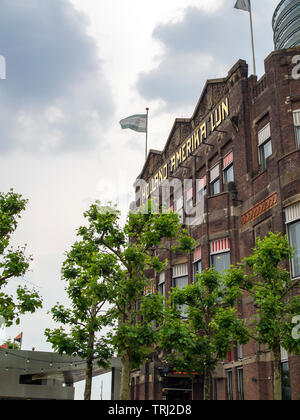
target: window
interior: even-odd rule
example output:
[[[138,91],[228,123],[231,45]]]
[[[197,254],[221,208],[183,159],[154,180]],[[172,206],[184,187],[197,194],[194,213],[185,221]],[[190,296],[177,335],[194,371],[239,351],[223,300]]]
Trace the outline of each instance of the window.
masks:
[[[288,357],[288,352],[281,345],[281,358],[282,378],[282,399],[285,400],[291,400],[291,392],[290,377],[290,373]]]
[[[269,122],[258,134],[259,154],[259,163],[261,167],[262,171],[266,169],[267,158],[272,155],[272,146],[271,137],[270,124]]]
[[[297,148],[300,148],[300,110],[296,110],[298,111],[294,111],[293,115],[294,119],[295,132],[296,140],[296,144]]]
[[[228,370],[226,371],[227,385],[227,399],[231,401],[233,400],[233,389],[232,374],[232,370]]]
[[[180,290],[187,286],[188,284],[188,276],[183,276],[185,277],[180,277],[173,279],[173,287],[176,287],[180,289]],[[186,314],[185,313],[188,307],[185,303],[184,305],[177,306],[177,308],[181,313],[182,318],[186,318]]]
[[[215,181],[211,183],[211,195],[215,195],[220,193],[220,180],[218,179],[216,180]]]
[[[166,290],[165,285],[165,272],[163,272],[160,274],[158,287],[158,291],[163,297],[165,301],[166,294],[165,296],[165,293]]]
[[[300,277],[300,219],[299,221],[292,223],[288,225],[288,234],[289,238],[290,246],[294,248],[294,254],[292,258],[291,264],[292,268],[292,276],[293,278]]]
[[[191,188],[187,191],[186,198],[186,209],[189,210],[192,208],[193,208],[193,188]]]
[[[188,268],[187,264],[180,264],[173,267],[173,273],[172,286],[181,289],[188,285]],[[178,310],[180,310],[181,314],[182,317],[186,317],[185,314],[186,308],[187,310],[187,305],[180,305],[182,306],[178,306]]]
[[[165,298],[165,283],[162,283],[158,285],[158,290],[161,295]]]
[[[206,195],[207,191],[207,179],[205,175],[204,177],[199,180],[198,179],[196,184],[197,190],[197,202],[198,204],[205,195]]]
[[[230,182],[234,182],[234,177],[233,164],[229,166],[229,167],[224,170],[224,184],[228,184]]]
[[[233,153],[231,152],[228,154],[227,154],[223,160],[223,177],[224,185],[229,183],[230,182],[234,182],[234,178],[233,161]]]
[[[202,271],[202,261],[200,260],[198,261],[193,263],[193,280],[194,284],[199,280],[196,278],[196,274],[201,273]]]
[[[237,358],[238,360],[242,360],[243,358],[243,345],[238,343],[237,346]]]
[[[210,174],[210,175],[211,195],[215,195],[220,193],[220,180],[219,163],[218,165],[211,169]]]
[[[174,212],[178,214],[180,217],[181,222],[183,222],[183,203],[182,188],[176,190],[174,200]]]
[[[289,362],[287,361],[283,362],[282,363],[282,399],[285,400],[291,400],[291,394],[290,375]]]
[[[201,262],[202,255],[201,248],[198,248],[198,249],[194,251],[193,258],[193,283],[195,284],[197,281],[196,274],[202,272],[202,260]]]
[[[229,238],[220,240],[212,241],[211,244],[211,264],[221,275],[226,269],[227,271],[230,267],[231,260],[230,249],[230,242]]]
[[[244,385],[243,372],[243,368],[238,368],[237,371],[237,377],[238,395],[238,399],[240,400],[244,400]]]
[[[230,252],[228,252],[224,253],[215,255],[212,256],[212,266],[215,267],[216,271],[217,271],[221,274],[224,272],[222,271],[228,270],[230,267]]]

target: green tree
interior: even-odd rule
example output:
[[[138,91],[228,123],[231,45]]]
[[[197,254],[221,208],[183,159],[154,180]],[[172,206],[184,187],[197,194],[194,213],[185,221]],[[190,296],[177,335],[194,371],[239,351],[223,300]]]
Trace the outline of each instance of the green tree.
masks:
[[[294,340],[292,332],[295,326],[292,321],[294,317],[300,314],[300,296],[296,294],[300,279],[292,281],[290,273],[283,265],[293,256],[293,250],[289,245],[286,236],[270,232],[262,241],[259,237],[255,248],[250,256],[244,259],[242,263],[232,269],[229,278],[229,282],[236,295],[242,290],[246,290],[253,299],[255,314],[248,322],[251,329],[251,336],[256,342],[265,344],[274,354],[274,375],[273,384],[275,400],[282,400],[282,378],[281,355],[281,346],[290,353],[300,355],[300,340]]]
[[[226,357],[234,340],[244,344],[250,340],[248,330],[235,308],[236,299],[218,272],[213,269],[208,269],[197,275],[197,284],[189,285],[180,290],[174,287],[170,295],[169,305],[166,310],[164,324],[160,332],[160,346],[167,354],[167,360],[176,370],[196,373],[204,377],[204,400],[210,400],[212,372],[216,369],[218,362]]]
[[[42,299],[36,291],[31,291],[25,286],[19,285],[16,290],[16,294],[15,298],[4,291],[10,279],[23,277],[28,271],[32,257],[26,257],[25,252],[26,246],[20,247],[14,250],[10,245],[11,238],[17,227],[21,212],[25,210],[27,202],[19,195],[10,190],[7,194],[0,192],[0,314],[5,320],[7,326],[11,326],[14,322],[19,325],[20,319],[20,315],[27,313],[34,313],[36,309],[42,307]]]
[[[163,304],[161,296],[154,294],[145,295],[145,289],[152,287],[147,276],[147,271],[158,272],[164,269],[167,261],[161,261],[156,255],[156,249],[161,246],[166,249],[172,248],[179,252],[189,252],[194,246],[194,242],[180,224],[178,215],[171,213],[152,214],[150,207],[138,212],[129,214],[124,227],[119,227],[120,212],[114,208],[102,208],[96,202],[85,215],[89,223],[89,227],[82,227],[79,231],[83,238],[98,245],[100,252],[114,259],[112,279],[106,282],[109,293],[109,300],[113,307],[106,316],[115,321],[110,337],[114,347],[122,362],[121,393],[120,400],[130,400],[130,372],[132,368],[138,368],[146,359],[158,339],[158,324],[162,321],[163,309]]]
[[[108,301],[108,289],[103,279],[109,279],[113,274],[114,260],[111,256],[101,253],[96,243],[88,239],[75,243],[63,264],[62,271],[62,278],[67,284],[65,289],[70,301],[70,307],[66,308],[58,303],[51,311],[53,319],[64,326],[52,330],[46,329],[45,334],[48,340],[52,344],[53,348],[61,354],[80,357],[86,361],[86,378],[84,400],[91,400],[93,367],[95,359],[99,366],[104,368],[108,367],[112,354],[111,346],[100,332],[107,326],[104,306]]]

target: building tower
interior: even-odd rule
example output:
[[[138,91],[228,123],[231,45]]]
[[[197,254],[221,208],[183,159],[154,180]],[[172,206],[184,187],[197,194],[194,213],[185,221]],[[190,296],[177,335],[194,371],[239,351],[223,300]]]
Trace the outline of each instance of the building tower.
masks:
[[[274,45],[276,50],[284,49],[300,45],[300,0],[282,0],[277,7],[274,13],[273,18]]]

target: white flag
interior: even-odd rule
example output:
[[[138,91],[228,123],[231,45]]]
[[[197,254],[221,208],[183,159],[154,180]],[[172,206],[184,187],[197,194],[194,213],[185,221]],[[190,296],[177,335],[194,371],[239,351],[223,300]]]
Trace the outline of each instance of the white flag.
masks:
[[[250,12],[250,1],[248,0],[237,0],[237,1],[234,7],[237,9],[238,9]]]
[[[146,133],[147,131],[147,116],[146,114],[142,114],[140,115],[134,115],[126,118],[120,121],[120,124],[123,130],[128,128],[138,132],[142,132]]]

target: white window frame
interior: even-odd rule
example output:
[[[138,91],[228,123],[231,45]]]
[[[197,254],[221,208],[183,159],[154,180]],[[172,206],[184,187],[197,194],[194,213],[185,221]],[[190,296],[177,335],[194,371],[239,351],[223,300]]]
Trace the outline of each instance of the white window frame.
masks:
[[[188,271],[188,264],[186,263],[184,264],[178,264],[173,266],[172,275],[172,287],[177,287],[176,284],[177,279],[186,277],[187,279],[187,285],[186,283],[187,286],[189,282]],[[180,308],[182,316],[182,318],[186,318],[186,316],[184,313],[187,306],[188,305],[181,305],[177,307]]]
[[[164,299],[165,301],[166,295],[166,288],[165,275],[165,271],[161,272],[163,273],[160,273],[158,285],[158,291],[160,292]],[[161,293],[161,287],[163,291],[163,293]]]
[[[230,262],[231,260],[231,249],[230,238],[225,238],[219,240],[211,241],[210,246],[210,258],[211,266],[214,267],[216,266],[213,263],[214,258],[213,257],[222,255],[227,254],[229,254],[230,258]]]
[[[187,191],[186,196],[186,209],[189,210],[192,208],[193,208],[193,187],[192,187]],[[191,197],[189,197],[190,195],[191,192]]]
[[[290,226],[294,224],[295,223],[300,223],[300,202],[286,208],[285,210],[286,226],[288,238],[290,246],[291,246],[290,230]],[[294,280],[295,279],[300,277],[299,275],[294,275],[295,272],[294,261],[293,257],[290,261],[290,266],[291,276]]]
[[[219,163],[213,167],[210,171],[210,183],[211,195],[216,195],[220,193],[221,192],[220,177],[220,165]],[[218,182],[219,182],[219,191],[218,193],[211,191],[213,190],[213,186]]]
[[[300,109],[298,110],[293,111],[293,115],[294,123],[295,132],[296,144],[297,148],[300,148]]]
[[[266,167],[268,157],[270,157],[271,156],[273,152],[273,148],[271,134],[271,128],[270,123],[269,123],[265,125],[263,129],[261,129],[258,133],[258,149],[259,163],[263,171],[264,170],[265,170],[267,166]],[[264,154],[264,150],[265,146],[270,142],[271,146],[271,149],[272,153],[266,158]]]
[[[228,172],[232,167],[233,175],[233,181],[231,181],[229,182],[234,182],[234,175],[233,158],[233,152],[232,151],[228,153],[227,153],[223,159],[223,181],[224,185],[229,183],[228,182],[226,178],[227,171]],[[231,159],[228,164],[225,165],[226,160],[231,154]]]
[[[198,179],[196,185],[197,193],[196,198],[197,204],[200,203],[202,197],[206,195],[207,193],[207,176],[203,176],[199,181]]]
[[[200,274],[202,271],[202,256],[201,247],[200,247],[194,252],[199,251],[199,257],[196,257],[196,259],[194,255],[193,263],[192,268],[193,266],[193,274],[192,272],[193,278],[193,282],[195,285],[195,279],[196,281],[195,275],[199,273],[198,269],[196,274],[196,264],[199,265],[197,264],[201,263],[201,270]]]

